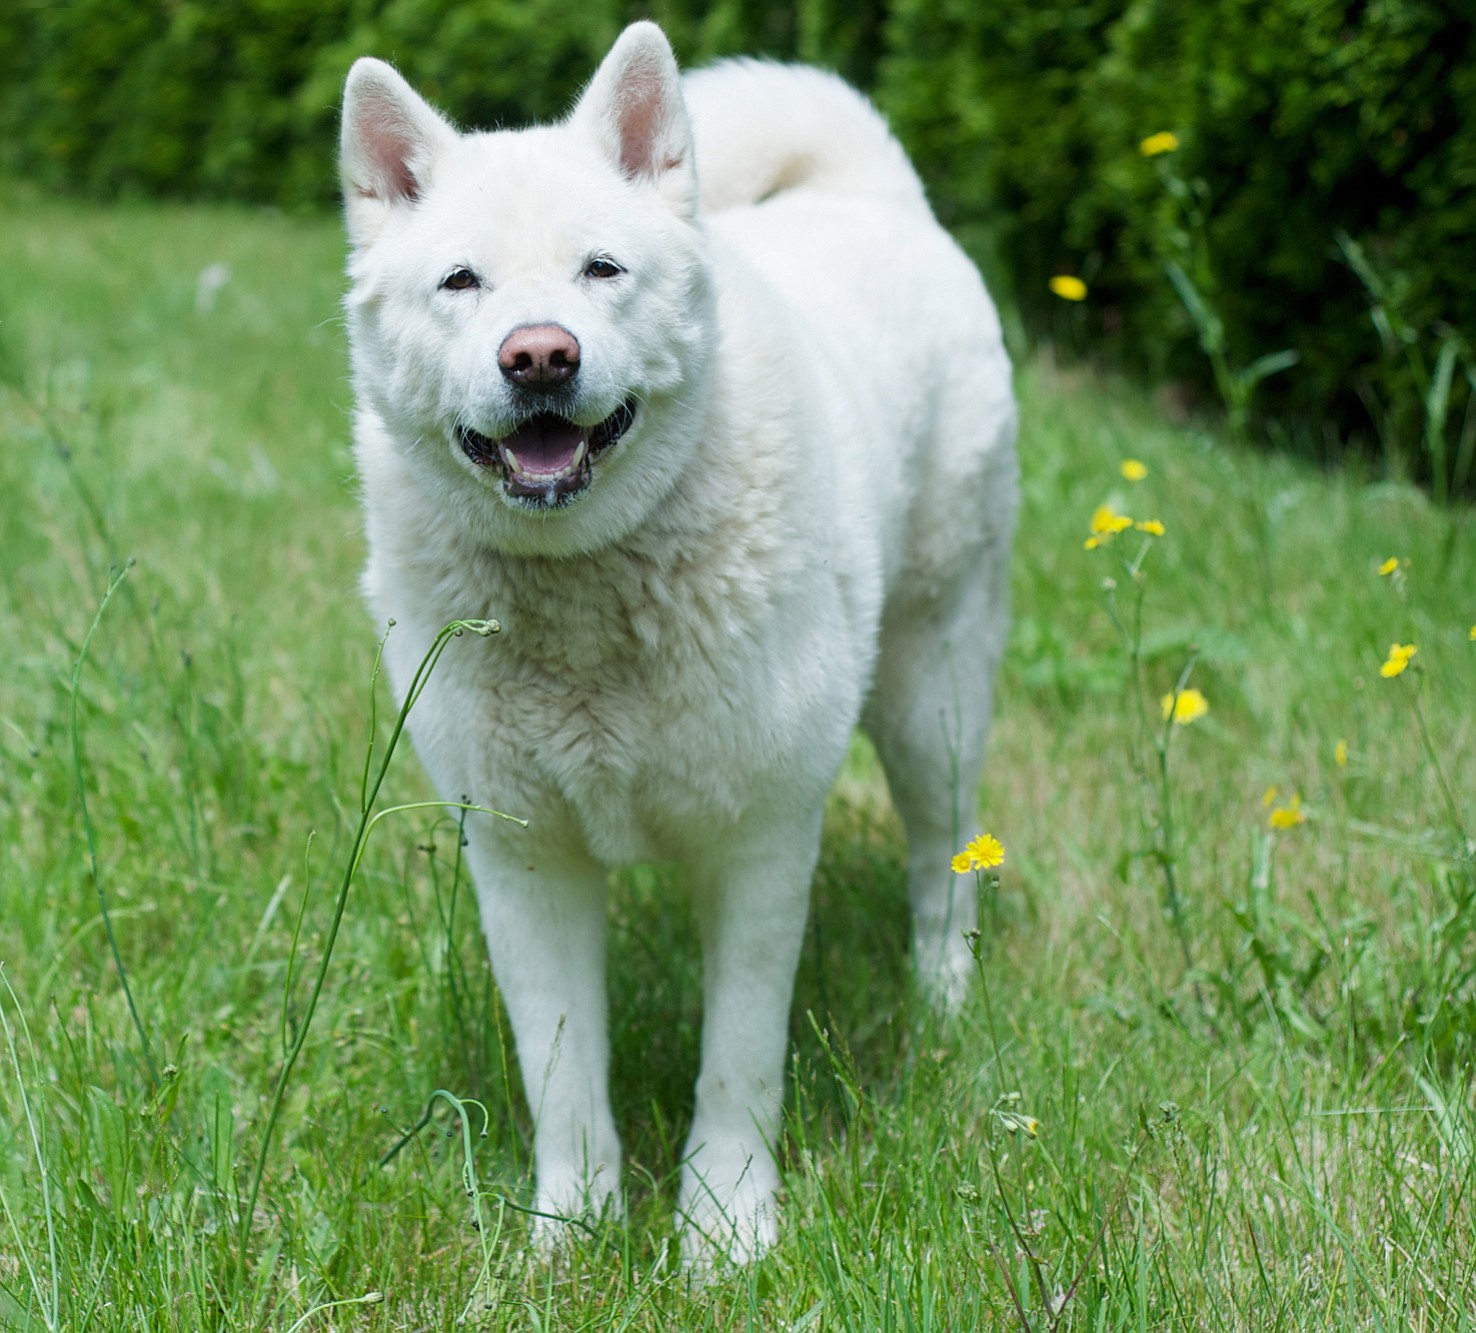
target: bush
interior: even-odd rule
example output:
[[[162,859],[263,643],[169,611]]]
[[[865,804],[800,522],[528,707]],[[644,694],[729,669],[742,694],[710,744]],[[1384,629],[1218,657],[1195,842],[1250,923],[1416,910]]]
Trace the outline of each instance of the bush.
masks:
[[[315,53],[346,22],[347,3],[305,6],[290,0],[248,0],[236,8],[184,0],[176,4],[108,5],[95,2],[14,10],[1,23],[22,78],[12,73],[0,95],[3,165],[53,184],[104,197],[127,193],[221,195],[278,200],[280,174],[298,140],[293,97]]]
[[[1301,438],[1326,429],[1335,448],[1350,434],[1408,450],[1414,468],[1441,486],[1472,482],[1471,374],[1476,373],[1476,281],[1465,253],[1476,230],[1476,32],[1471,19],[1431,0],[1079,0],[1073,2],[898,0],[880,92],[902,135],[914,142],[942,213],[960,227],[1000,287],[1008,284],[1030,328],[1048,331],[1069,315],[1047,292],[1052,273],[1073,272],[1093,285],[1088,320],[1119,356],[1153,374],[1208,382],[1195,324],[1165,276],[1165,263],[1200,248],[1199,286],[1223,320],[1231,356],[1241,364],[1288,347],[1301,354],[1297,367],[1266,382],[1259,400],[1265,411],[1299,427]],[[1171,130],[1182,144],[1167,169],[1137,152],[1141,138]],[[1186,185],[1203,224],[1196,235],[1162,177],[1165,168]]]
[[[485,127],[561,116],[625,22],[640,15],[618,0],[584,0],[574,22],[566,0],[320,0],[248,0],[230,7],[192,0],[123,5],[81,0],[68,6],[0,9],[0,169],[99,197],[134,194],[241,198],[282,205],[330,204],[336,196],[337,111],[347,70],[357,56],[370,53],[393,62],[419,90],[463,125]],[[831,62],[861,83],[874,73],[884,6],[879,0],[843,5],[834,0],[804,0],[797,6],[727,0],[705,5],[674,0],[655,9],[683,58],[691,64],[739,51]]]
[[[27,54],[28,77],[5,97],[5,165],[46,181],[103,196],[133,192],[188,196],[231,196],[281,204],[328,203],[336,194],[337,109],[347,68],[359,54],[374,53],[393,61],[434,100],[468,123],[490,124],[558,114],[620,27],[615,3],[586,3],[578,25],[563,21],[568,7],[550,0],[525,0],[514,6],[494,0],[395,0],[385,5],[353,0],[250,0],[237,7],[187,0],[167,5],[117,6],[86,0],[79,4],[13,14],[14,45]]]

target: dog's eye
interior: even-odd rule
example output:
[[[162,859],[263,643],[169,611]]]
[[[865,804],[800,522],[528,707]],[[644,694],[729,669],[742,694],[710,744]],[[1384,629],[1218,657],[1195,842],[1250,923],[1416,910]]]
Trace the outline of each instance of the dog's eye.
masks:
[[[589,261],[584,270],[584,277],[595,279],[607,279],[615,277],[624,272],[622,268],[607,256],[600,255],[595,257]]]
[[[480,281],[475,273],[465,267],[458,267],[446,276],[440,284],[442,288],[457,291],[462,291],[476,288],[480,286]]]

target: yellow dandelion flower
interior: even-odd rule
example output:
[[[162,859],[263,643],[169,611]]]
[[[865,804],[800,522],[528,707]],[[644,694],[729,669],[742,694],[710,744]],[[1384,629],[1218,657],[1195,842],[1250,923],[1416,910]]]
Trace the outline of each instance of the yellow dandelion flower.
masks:
[[[1165,694],[1161,700],[1162,717],[1167,722],[1171,717],[1175,725],[1188,725],[1206,714],[1209,710],[1209,704],[1202,692],[1195,688],[1187,688],[1176,694]]]
[[[1119,514],[1106,505],[1101,505],[1094,512],[1090,521],[1090,532],[1097,536],[1110,536],[1122,532],[1133,525],[1133,520],[1128,516]]]
[[[1476,624],[1473,624],[1470,629],[1469,636],[1470,640],[1476,641]]]
[[[1288,803],[1271,811],[1268,820],[1269,827],[1276,830],[1287,830],[1306,822],[1307,817],[1301,806],[1301,800],[1299,794],[1293,793]]]
[[[1139,145],[1139,152],[1146,157],[1152,157],[1176,151],[1180,147],[1180,142],[1175,134],[1169,131],[1162,131],[1144,138]]]
[[[1344,738],[1340,738],[1336,743],[1333,754],[1335,764],[1341,768],[1347,766],[1349,750],[1348,741]]]
[[[1001,865],[1004,859],[1004,848],[997,838],[986,832],[969,841],[963,850],[952,858],[951,867],[956,874],[964,874],[974,870],[991,869]]]
[[[1391,645],[1387,659],[1381,666],[1380,673],[1383,678],[1391,679],[1402,674],[1418,651],[1417,646],[1413,644],[1402,645],[1397,642]]]
[[[1392,574],[1399,566],[1399,559],[1396,557],[1390,557],[1379,565],[1377,572],[1380,577],[1386,577]]]
[[[1148,474],[1148,468],[1140,460],[1129,458],[1122,461],[1119,467],[1120,474],[1128,481],[1137,482],[1145,479]]]
[[[1272,805],[1276,798],[1279,792],[1279,786],[1275,784],[1271,784],[1265,791],[1261,800],[1262,807],[1268,807]]]
[[[1051,278],[1048,285],[1051,292],[1061,299],[1076,302],[1085,300],[1088,293],[1087,285],[1080,279],[1071,275],[1058,274]]]
[[[1083,543],[1084,550],[1093,550],[1102,545],[1102,539],[1096,536],[1092,536],[1085,539]],[[1476,632],[1473,632],[1473,638],[1476,638]]]
[[[1155,537],[1163,536],[1166,530],[1162,522],[1157,520],[1147,520],[1134,523],[1135,530]]]
[[[982,833],[967,845],[966,850],[981,868],[992,868],[1001,865],[1004,859],[1004,848],[997,838],[987,833]]]

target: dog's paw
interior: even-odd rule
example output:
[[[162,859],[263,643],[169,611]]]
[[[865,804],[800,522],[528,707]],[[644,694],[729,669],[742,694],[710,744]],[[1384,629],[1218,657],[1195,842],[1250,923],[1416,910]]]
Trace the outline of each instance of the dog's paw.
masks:
[[[919,940],[915,945],[915,969],[918,986],[924,998],[935,1011],[946,1016],[957,1015],[963,1007],[979,966],[970,945],[961,933],[954,933],[939,943]]]
[[[760,1148],[756,1154],[740,1150],[723,1160],[716,1154],[699,1150],[684,1167],[677,1219],[684,1264],[701,1278],[712,1277],[724,1264],[744,1266],[757,1260],[778,1241],[778,1172],[766,1148]]]
[[[560,1263],[601,1224],[619,1221],[624,1215],[624,1197],[609,1173],[600,1170],[589,1183],[574,1175],[556,1184],[540,1182],[531,1212],[530,1247],[533,1254],[546,1262]]]

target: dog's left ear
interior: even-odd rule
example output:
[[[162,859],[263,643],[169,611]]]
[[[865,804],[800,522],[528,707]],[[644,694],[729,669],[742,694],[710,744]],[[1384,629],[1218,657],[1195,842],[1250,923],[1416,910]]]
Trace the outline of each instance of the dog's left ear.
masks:
[[[690,123],[681,92],[679,72],[669,42],[657,24],[643,20],[627,27],[600,65],[570,117],[570,124],[587,127],[604,153],[630,180],[649,182],[680,216],[696,215],[697,187]]]

